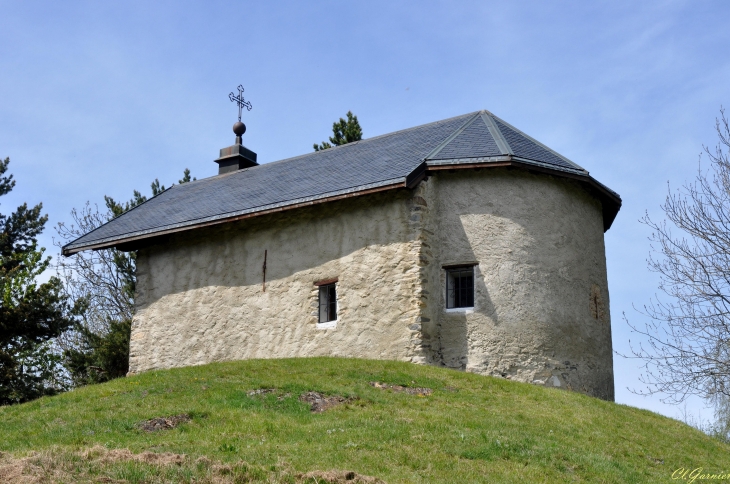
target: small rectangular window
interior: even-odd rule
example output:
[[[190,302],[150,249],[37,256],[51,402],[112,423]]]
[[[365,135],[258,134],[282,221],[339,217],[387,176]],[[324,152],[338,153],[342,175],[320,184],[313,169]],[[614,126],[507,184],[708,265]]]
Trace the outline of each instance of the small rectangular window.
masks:
[[[474,305],[474,266],[465,266],[461,267],[450,268],[446,269],[446,308],[472,308]]]
[[[336,283],[321,285],[319,287],[319,323],[323,323],[337,320],[337,310],[336,287]]]

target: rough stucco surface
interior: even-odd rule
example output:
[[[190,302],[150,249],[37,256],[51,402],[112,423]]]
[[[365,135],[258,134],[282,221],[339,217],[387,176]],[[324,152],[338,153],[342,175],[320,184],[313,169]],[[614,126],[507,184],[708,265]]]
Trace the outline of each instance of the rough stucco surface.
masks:
[[[137,260],[137,311],[133,322],[130,353],[130,372],[190,365],[233,359],[330,355],[403,360],[409,358],[412,331],[407,327],[417,317],[418,251],[412,242],[408,192],[397,194],[368,196],[252,220],[225,228],[173,238],[165,244],[140,251]],[[338,321],[335,329],[317,329],[317,281],[337,277]],[[263,291],[263,266],[265,249],[267,253],[266,287]]]
[[[614,398],[612,350],[601,205],[575,182],[544,175],[534,175],[519,171],[495,170],[484,173],[445,173],[431,179],[427,199],[430,209],[432,262],[426,285],[430,296],[424,328],[431,361],[448,367],[579,391],[610,400]],[[475,267],[475,304],[472,310],[445,310],[445,273],[443,265],[478,263]]]
[[[130,372],[237,359],[327,355],[401,360],[443,366],[583,392],[606,399],[613,399],[612,353],[601,205],[575,182],[521,171],[495,170],[441,173],[421,183],[417,188],[345,200],[180,235],[137,253],[137,309],[132,328]],[[475,263],[475,307],[470,310],[444,310],[445,265]],[[334,329],[318,329],[316,281],[338,277],[338,321]],[[264,249],[267,253],[266,290],[262,287]]]

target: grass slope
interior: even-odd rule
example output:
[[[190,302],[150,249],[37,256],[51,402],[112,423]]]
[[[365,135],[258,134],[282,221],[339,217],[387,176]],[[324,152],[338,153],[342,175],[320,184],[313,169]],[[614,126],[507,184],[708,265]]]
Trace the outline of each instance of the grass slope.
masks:
[[[651,412],[587,397],[579,394],[444,369],[397,362],[331,358],[253,360],[151,372],[16,406],[0,407],[0,452],[4,452],[5,463],[31,453],[24,466],[52,474],[55,466],[65,471],[56,480],[63,481],[72,476],[94,482],[240,482],[270,479],[293,483],[308,479],[296,473],[342,469],[390,482],[669,482],[676,468],[703,468],[706,473],[730,472],[730,447],[679,422]],[[357,399],[315,415],[297,398],[309,390]],[[145,458],[103,459],[104,451],[96,445],[109,449],[128,449],[135,455],[143,452],[185,454],[184,461],[169,465]],[[168,431],[146,432],[137,428],[141,420],[187,413],[193,420]],[[369,381],[434,389],[430,396],[409,395],[371,387]],[[249,391],[262,388],[277,388],[275,393],[250,396]],[[310,475],[309,482],[324,482]]]

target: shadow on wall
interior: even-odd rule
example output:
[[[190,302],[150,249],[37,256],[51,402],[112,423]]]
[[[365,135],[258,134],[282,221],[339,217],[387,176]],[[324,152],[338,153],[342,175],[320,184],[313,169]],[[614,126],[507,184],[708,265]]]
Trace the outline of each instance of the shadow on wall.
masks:
[[[535,327],[553,324],[547,313],[556,309],[551,307],[536,311],[552,294],[558,269],[556,262],[571,244],[563,233],[572,233],[581,229],[565,226],[573,218],[567,214],[575,212],[578,200],[587,198],[584,190],[573,183],[544,176],[506,170],[497,170],[482,174],[442,173],[438,189],[438,212],[439,262],[437,316],[441,364],[453,368],[486,369],[507,353],[519,353],[519,340],[521,333],[532,334],[524,325]],[[470,263],[479,262],[475,269],[475,304],[472,310],[445,310],[445,272],[443,266]],[[509,331],[512,341],[505,341],[499,336]],[[575,315],[562,314],[559,319],[575,319]],[[498,329],[501,322],[515,327]],[[476,178],[484,178],[484,183],[475,183]],[[560,278],[571,278],[570,274],[560,274]],[[495,293],[491,295],[487,283]]]
[[[144,249],[151,257],[149,268],[140,267],[154,294],[147,294],[147,304],[161,297],[207,287],[221,287],[264,286],[264,258],[266,253],[265,277],[267,285],[266,295],[281,281],[300,273],[312,272],[312,281],[302,281],[312,285],[317,278],[336,277],[346,272],[352,276],[357,276],[360,269],[365,270],[372,261],[355,259],[352,267],[339,264],[340,259],[368,248],[385,247],[408,242],[408,209],[406,201],[410,196],[410,190],[371,195],[253,218],[234,223],[178,234],[169,238],[165,243]],[[318,273],[323,265],[327,265],[326,273]]]
[[[449,368],[464,370],[469,366],[470,344],[474,327],[470,325],[470,320],[481,320],[485,318],[474,318],[473,314],[480,314],[489,319],[496,325],[498,321],[498,314],[487,287],[479,264],[474,265],[474,308],[446,309],[446,283],[447,273],[443,266],[468,265],[475,262],[480,262],[472,247],[461,219],[457,216],[449,220],[439,219],[449,234],[449,240],[462,241],[462,243],[450,244],[445,247],[440,243],[441,253],[438,259],[438,291],[435,300],[438,340],[438,351],[435,359],[437,363]]]
[[[445,366],[526,378],[545,381],[610,399],[613,395],[605,382],[612,382],[610,327],[607,287],[603,241],[603,227],[600,203],[576,182],[518,172],[494,172],[482,183],[474,183],[475,176],[444,172],[438,192],[438,269],[439,287],[431,287],[436,294],[433,315],[437,320],[441,362]],[[444,310],[445,265],[470,262],[478,262],[474,312],[449,312]]]

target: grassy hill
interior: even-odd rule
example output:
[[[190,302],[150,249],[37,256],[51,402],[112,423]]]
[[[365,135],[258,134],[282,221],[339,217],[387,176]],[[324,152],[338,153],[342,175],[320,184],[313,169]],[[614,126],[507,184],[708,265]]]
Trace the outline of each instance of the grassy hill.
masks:
[[[396,362],[327,358],[233,362],[147,373],[12,407],[0,407],[0,481],[5,482],[340,482],[612,482],[629,483],[670,482],[674,470],[703,468],[705,474],[730,472],[730,448],[679,422],[650,412],[591,398],[579,394],[444,369]],[[329,407],[321,412],[311,412],[312,402]]]

